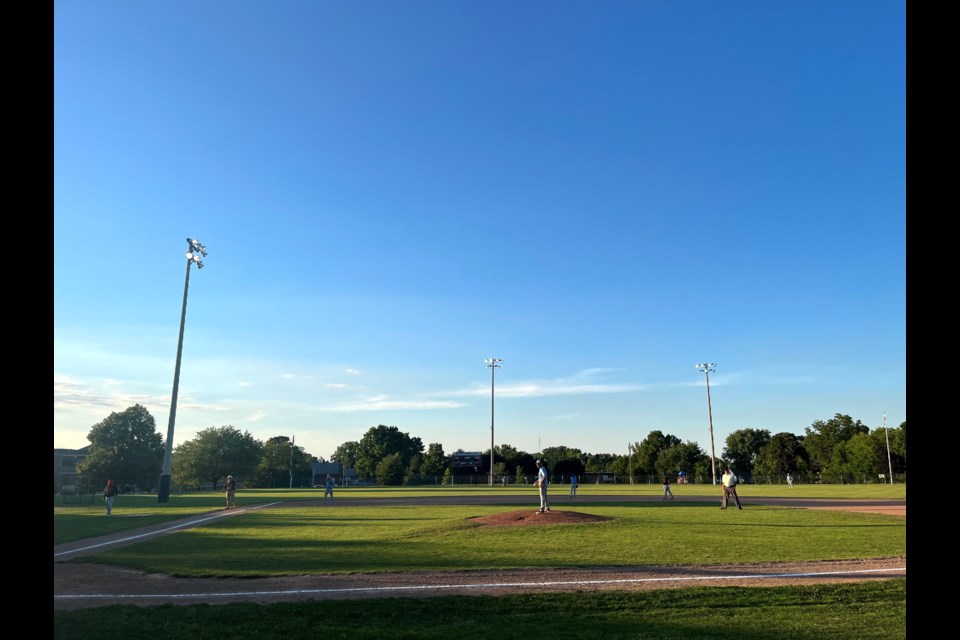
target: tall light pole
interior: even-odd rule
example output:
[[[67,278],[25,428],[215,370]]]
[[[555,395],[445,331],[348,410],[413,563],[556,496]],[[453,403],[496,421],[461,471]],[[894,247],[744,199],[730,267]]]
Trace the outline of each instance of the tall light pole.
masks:
[[[710,435],[711,452],[712,484],[716,485],[716,462],[712,421],[712,410],[710,394],[709,373],[716,371],[716,363],[700,363],[695,365],[696,369],[706,375],[706,384],[708,404],[709,431]]]
[[[885,434],[886,441],[886,445],[888,461],[888,467],[890,478],[889,484],[894,484],[893,470],[892,465],[892,460],[890,451],[889,436],[887,428],[886,416],[884,411],[883,418],[883,422]]]
[[[290,458],[290,483],[289,488],[292,489],[293,483],[293,462],[295,443],[295,435],[291,437]]]
[[[196,263],[198,270],[204,266],[200,258],[207,255],[206,247],[195,239],[187,238],[188,250],[186,254],[186,272],[177,351],[171,405],[168,423],[167,437],[158,493],[158,503],[167,503],[169,499],[172,471],[172,452],[182,351],[190,271],[191,265]]]
[[[490,466],[489,485],[494,486],[494,378],[495,370],[501,367],[502,359],[496,358],[485,358],[486,367],[491,369],[491,434],[490,457]]]

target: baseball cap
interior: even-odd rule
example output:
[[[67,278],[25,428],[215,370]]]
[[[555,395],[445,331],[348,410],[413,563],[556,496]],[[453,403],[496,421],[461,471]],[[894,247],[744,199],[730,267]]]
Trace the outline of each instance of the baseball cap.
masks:
[[[536,462],[536,464],[541,464],[541,460],[537,459]]]

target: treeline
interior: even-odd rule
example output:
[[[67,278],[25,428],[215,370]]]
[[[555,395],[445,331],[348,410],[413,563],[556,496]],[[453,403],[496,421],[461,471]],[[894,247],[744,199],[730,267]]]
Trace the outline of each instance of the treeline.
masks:
[[[759,429],[740,429],[728,435],[715,465],[718,476],[727,464],[742,476],[760,475],[830,478],[886,475],[891,465],[895,474],[906,474],[906,421],[895,428],[870,428],[846,415],[836,413],[832,419],[812,422],[803,435]],[[232,473],[247,487],[311,486],[313,482],[311,463],[326,461],[310,454],[283,435],[261,441],[231,425],[206,429],[174,449],[172,461],[173,485],[214,486]],[[684,473],[709,483],[714,466],[709,455],[696,443],[654,429],[642,440],[629,445],[627,454],[591,453],[563,446],[551,447],[530,454],[505,443],[494,447],[493,477],[519,478],[536,474],[535,459],[544,459],[553,478],[565,478],[572,474],[611,474],[624,479]],[[151,492],[158,484],[165,444],[150,413],[138,404],[95,425],[88,435],[90,454],[77,465],[81,491],[97,491],[108,479]],[[458,467],[453,460],[462,450],[446,453],[440,443],[423,444],[422,440],[391,426],[380,425],[370,428],[359,441],[347,441],[339,446],[330,458],[364,477],[375,477],[381,485],[404,485],[416,476],[440,476],[448,480],[460,475],[490,475],[490,450],[483,451],[477,467]]]

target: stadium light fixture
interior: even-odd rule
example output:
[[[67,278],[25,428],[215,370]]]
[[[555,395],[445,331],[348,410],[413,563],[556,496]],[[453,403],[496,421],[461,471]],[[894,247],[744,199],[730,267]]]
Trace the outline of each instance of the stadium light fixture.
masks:
[[[502,359],[496,358],[485,358],[486,367],[491,369],[491,434],[490,457],[489,486],[494,486],[494,378],[495,370],[501,367]]]
[[[714,442],[714,438],[712,422],[712,411],[709,380],[709,373],[716,371],[716,363],[700,363],[695,365],[697,370],[705,374],[708,404],[709,431],[710,435],[711,453],[712,485],[716,485],[716,460]]]
[[[167,436],[158,492],[158,503],[167,503],[169,499],[172,473],[172,453],[182,351],[190,272],[190,267],[195,264],[199,270],[203,267],[203,261],[199,258],[208,256],[206,248],[199,240],[187,238],[188,250],[185,255],[186,259],[186,271],[177,351],[172,396],[168,424]]]

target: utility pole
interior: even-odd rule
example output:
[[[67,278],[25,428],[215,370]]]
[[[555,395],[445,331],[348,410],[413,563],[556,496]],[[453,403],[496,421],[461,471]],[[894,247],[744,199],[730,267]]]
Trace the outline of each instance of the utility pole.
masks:
[[[186,271],[181,316],[170,412],[168,422],[167,436],[158,491],[158,503],[167,503],[169,499],[172,473],[172,454],[182,351],[190,271],[191,264],[195,264],[199,270],[204,266],[201,257],[206,257],[207,253],[206,248],[196,239],[187,238],[188,250],[186,254]]]
[[[496,358],[484,359],[487,367],[491,369],[491,433],[490,456],[489,486],[494,486],[494,378],[495,370],[501,367],[502,359]]]
[[[290,487],[292,490],[293,484],[293,460],[295,444],[295,435],[291,437],[290,460]]]
[[[716,460],[714,442],[714,438],[712,422],[712,410],[710,394],[709,375],[710,372],[715,372],[716,368],[716,363],[701,363],[694,366],[698,370],[705,374],[706,378],[706,384],[708,404],[709,429],[711,448],[711,461],[712,475],[711,484],[716,485]]]
[[[883,418],[883,422],[885,434],[888,462],[888,467],[890,478],[889,483],[892,485],[894,481],[892,463],[889,440],[889,436],[887,428],[886,415],[884,411]]]

